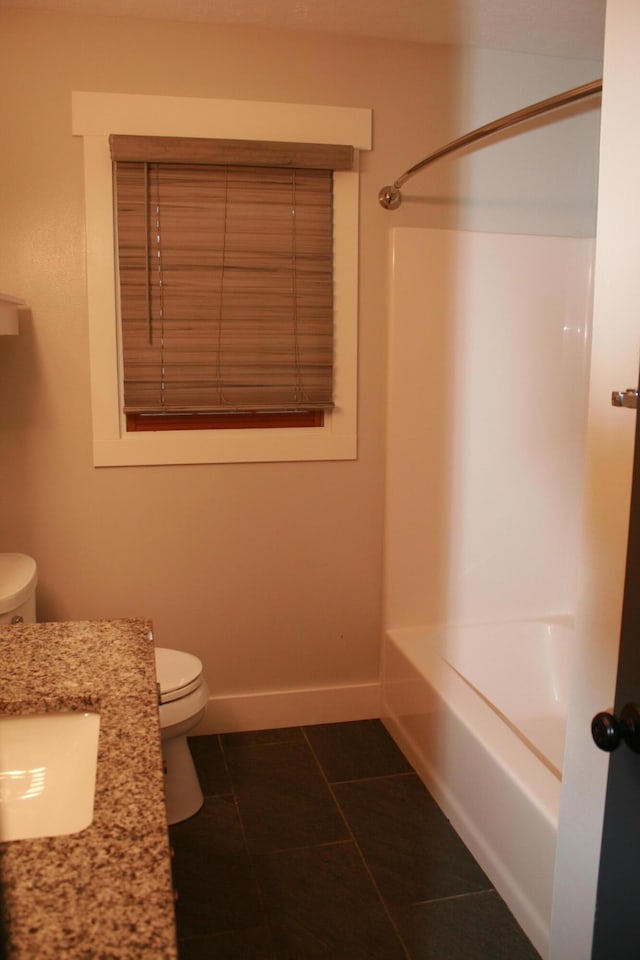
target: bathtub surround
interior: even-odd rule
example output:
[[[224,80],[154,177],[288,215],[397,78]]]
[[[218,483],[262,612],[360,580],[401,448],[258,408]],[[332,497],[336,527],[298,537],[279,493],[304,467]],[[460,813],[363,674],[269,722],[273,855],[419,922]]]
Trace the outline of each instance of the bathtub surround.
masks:
[[[563,746],[550,751],[545,741],[558,724],[564,729],[573,641],[560,635],[574,612],[584,467],[593,241],[588,239],[400,228],[393,231],[389,383],[385,583],[386,636],[383,663],[383,718],[541,953],[548,952]],[[539,702],[529,704],[534,667],[543,680]],[[509,818],[495,818],[501,798],[508,798]]]
[[[584,463],[593,240],[585,239],[398,228],[392,232],[393,270],[390,337],[386,538],[386,623],[390,627],[558,616],[573,612]]]
[[[173,892],[164,804],[163,781],[153,649],[147,620],[113,621],[19,625],[0,628],[0,661],[2,668],[0,712],[14,715],[62,709],[96,709],[100,714],[97,775],[93,822],[81,833],[0,844],[0,890],[7,954],[12,960],[72,960],[89,956],[136,960],[176,960]]]

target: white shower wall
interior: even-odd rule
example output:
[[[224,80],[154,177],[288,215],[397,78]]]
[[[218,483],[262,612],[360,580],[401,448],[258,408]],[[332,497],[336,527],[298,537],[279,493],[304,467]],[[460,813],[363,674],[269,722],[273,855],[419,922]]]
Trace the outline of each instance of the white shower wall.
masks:
[[[387,628],[428,623],[484,621],[572,613],[574,606],[578,526],[581,506],[588,367],[593,239],[405,228],[392,230],[392,242],[385,590]]]

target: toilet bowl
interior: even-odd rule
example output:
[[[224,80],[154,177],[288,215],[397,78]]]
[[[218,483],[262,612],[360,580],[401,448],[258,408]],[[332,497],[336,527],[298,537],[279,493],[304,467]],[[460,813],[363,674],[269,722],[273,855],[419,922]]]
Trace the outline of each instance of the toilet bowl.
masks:
[[[155,648],[156,676],[159,688],[159,714],[163,756],[166,811],[168,825],[177,823],[195,814],[203,804],[203,796],[187,741],[187,735],[202,718],[209,696],[209,690],[202,673],[202,664],[198,658],[186,652],[165,648]]]
[[[21,553],[0,553],[0,625],[6,625],[22,623],[34,623],[36,618],[35,596],[37,581],[37,567],[35,562],[31,557]]]

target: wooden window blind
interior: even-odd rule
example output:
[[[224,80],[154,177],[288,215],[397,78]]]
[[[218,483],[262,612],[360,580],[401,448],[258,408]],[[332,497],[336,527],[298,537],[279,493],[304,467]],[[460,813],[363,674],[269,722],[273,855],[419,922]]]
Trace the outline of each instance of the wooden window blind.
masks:
[[[123,369],[124,411],[129,414],[178,414],[186,412],[324,410],[333,407],[333,312],[332,171],[353,166],[353,148],[307,145],[112,136],[111,143],[114,174]]]

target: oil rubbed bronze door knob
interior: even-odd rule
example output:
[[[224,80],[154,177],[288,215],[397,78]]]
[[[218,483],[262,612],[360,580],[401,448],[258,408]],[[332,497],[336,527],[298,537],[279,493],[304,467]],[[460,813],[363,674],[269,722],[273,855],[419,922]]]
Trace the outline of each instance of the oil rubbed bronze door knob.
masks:
[[[603,751],[610,752],[616,749],[622,740],[634,752],[640,753],[640,704],[634,703],[628,703],[623,707],[618,720],[612,713],[604,712],[596,714],[591,723],[591,731],[594,742]]]

